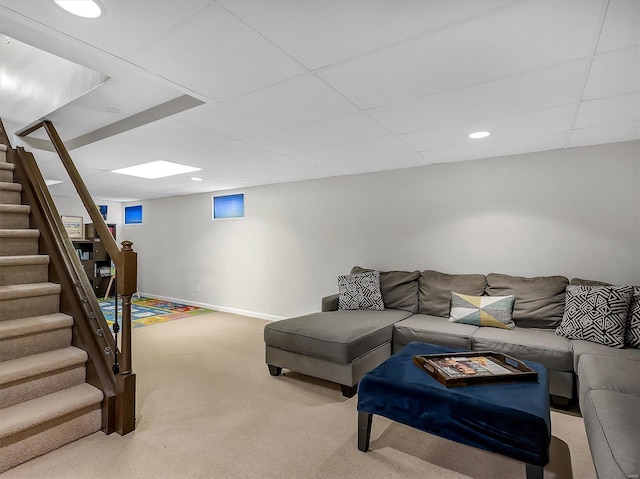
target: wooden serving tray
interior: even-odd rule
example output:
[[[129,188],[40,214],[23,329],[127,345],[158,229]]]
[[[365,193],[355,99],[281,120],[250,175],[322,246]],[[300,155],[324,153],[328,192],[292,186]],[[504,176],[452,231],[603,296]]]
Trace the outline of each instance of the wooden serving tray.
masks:
[[[537,380],[538,375],[536,371],[530,368],[521,361],[505,354],[488,351],[465,352],[421,355],[413,355],[413,362],[422,370],[433,377],[441,383],[448,387],[453,387],[492,383],[505,383]]]

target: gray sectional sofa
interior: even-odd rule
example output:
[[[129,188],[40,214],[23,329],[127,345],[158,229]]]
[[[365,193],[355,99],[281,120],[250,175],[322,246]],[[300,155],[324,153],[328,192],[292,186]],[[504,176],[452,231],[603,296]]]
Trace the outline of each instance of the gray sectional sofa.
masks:
[[[265,326],[266,362],[272,375],[280,375],[283,368],[341,384],[343,396],[350,397],[356,393],[358,380],[368,371],[413,341],[423,342],[462,349],[496,351],[543,364],[549,372],[549,390],[555,404],[566,405],[573,397],[579,400],[599,478],[629,478],[640,473],[640,348],[615,348],[584,340],[568,339],[557,334],[555,330],[561,324],[565,308],[565,291],[570,283],[566,277],[558,276],[528,278],[492,273],[488,275],[454,275],[428,270],[420,272],[392,271],[378,273],[384,310],[338,310],[338,294],[322,298],[322,312],[270,323]],[[513,316],[514,330],[449,322],[451,292],[477,296],[514,296]],[[597,282],[573,279],[571,285],[605,285]],[[371,271],[355,266],[351,273],[356,274]],[[640,298],[640,289],[635,289],[636,301]]]

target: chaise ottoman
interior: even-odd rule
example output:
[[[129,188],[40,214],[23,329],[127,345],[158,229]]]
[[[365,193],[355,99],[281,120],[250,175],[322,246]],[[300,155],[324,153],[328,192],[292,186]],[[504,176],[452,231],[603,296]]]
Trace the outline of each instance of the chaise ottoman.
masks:
[[[264,329],[264,339],[266,347],[266,361],[271,375],[278,376],[284,368],[315,377],[335,382],[341,385],[342,393],[345,397],[351,397],[355,394],[357,384],[363,374],[380,364],[391,355],[391,344],[393,324],[411,315],[411,312],[393,309],[383,311],[361,310],[341,310],[317,313],[273,322],[266,325]]]

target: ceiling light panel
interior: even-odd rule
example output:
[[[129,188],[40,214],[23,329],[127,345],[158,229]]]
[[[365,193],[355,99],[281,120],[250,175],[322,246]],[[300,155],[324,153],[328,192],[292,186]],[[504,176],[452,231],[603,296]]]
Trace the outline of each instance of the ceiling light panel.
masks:
[[[474,139],[478,139],[485,138],[491,135],[491,133],[487,131],[478,131],[470,134],[469,133],[469,138]]]
[[[93,0],[54,0],[56,4],[66,11],[72,14],[83,18],[92,19],[100,17],[104,14],[104,8],[97,2]]]
[[[51,186],[62,183],[64,182],[62,180],[46,179],[45,178],[45,183],[47,186]]]
[[[120,169],[114,170],[111,172],[149,179],[154,179],[177,175],[202,170],[198,168],[165,161],[155,161]]]

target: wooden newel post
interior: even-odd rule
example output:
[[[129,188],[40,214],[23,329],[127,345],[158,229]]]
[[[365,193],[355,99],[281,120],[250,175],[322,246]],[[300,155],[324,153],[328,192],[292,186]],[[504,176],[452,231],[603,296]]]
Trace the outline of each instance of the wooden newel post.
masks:
[[[119,434],[124,435],[135,429],[135,400],[136,380],[132,368],[131,345],[131,296],[137,292],[137,255],[132,248],[133,243],[129,241],[122,241],[122,248],[119,252],[117,264],[117,290],[122,299],[121,360],[121,371],[116,377],[116,387],[117,399],[116,406],[117,430]]]

